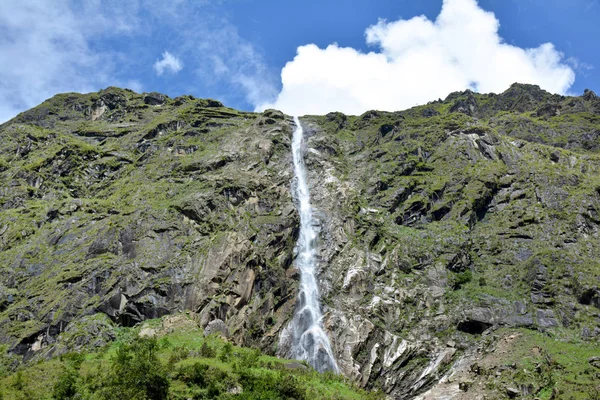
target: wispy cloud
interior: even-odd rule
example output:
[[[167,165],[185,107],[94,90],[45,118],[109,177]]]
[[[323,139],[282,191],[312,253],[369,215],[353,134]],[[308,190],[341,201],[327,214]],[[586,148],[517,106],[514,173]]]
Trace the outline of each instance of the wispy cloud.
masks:
[[[242,99],[255,104],[276,95],[272,79],[277,75],[268,69],[259,51],[241,37],[233,26],[217,16],[214,2],[187,0],[162,1],[156,0],[91,0],[82,2],[75,0],[2,0],[0,4],[0,51],[4,59],[0,66],[0,123],[60,92],[76,91],[81,92],[94,91],[110,85],[128,86],[135,90],[149,89],[138,72],[144,62],[153,63],[150,53],[156,51],[155,47],[146,45],[156,36],[161,36],[161,45],[169,49],[153,65],[156,74],[179,73],[185,64],[192,71],[201,71],[220,88],[219,95],[230,93],[242,93]],[[105,44],[112,42],[129,45],[134,55]],[[187,87],[175,80],[178,89],[194,91],[196,85],[191,81]],[[220,69],[215,71],[212,67],[216,59],[220,60]]]
[[[168,18],[164,17],[165,13],[155,14],[164,26],[169,26],[172,37],[171,46],[179,54],[185,54],[186,67],[193,68],[199,82],[221,88],[216,94],[220,100],[228,101],[227,97],[242,97],[241,100],[254,106],[274,99],[277,94],[277,72],[268,66],[261,51],[240,35],[236,27],[224,19],[211,13],[211,5],[188,0],[180,0],[169,5]]]
[[[377,50],[366,54],[352,48],[344,48],[334,44],[322,49],[313,44],[298,47],[296,58],[284,67],[281,73],[283,87],[275,102],[264,104],[258,108],[274,107],[293,114],[322,114],[332,111],[341,111],[352,114],[359,114],[370,109],[399,110],[445,96],[450,92],[469,88],[484,92],[502,92],[515,82],[538,84],[550,92],[566,93],[574,81],[575,73],[565,62],[561,53],[549,42],[536,48],[524,49],[505,43],[498,33],[499,23],[494,14],[481,9],[476,0],[444,0],[441,11],[435,22],[421,15],[408,20],[388,21],[382,20],[365,31],[366,42]]]
[[[231,87],[241,89],[247,102],[255,106],[269,100],[273,100],[277,94],[276,85],[276,73],[269,68],[262,55],[251,43],[241,37],[236,28],[228,24],[223,24],[210,30],[210,40],[201,40],[207,34],[200,31],[187,32],[186,37],[188,38],[187,45],[190,49],[191,56],[196,58],[196,62],[198,66],[197,73],[203,77],[209,76],[216,81],[228,82]],[[210,54],[210,62],[205,62],[200,58],[205,54]]]
[[[578,58],[574,57],[570,57],[564,61],[570,65],[573,69],[583,76],[587,78],[590,74],[590,71],[594,69],[594,66],[588,63],[580,61]]]
[[[178,73],[183,68],[183,64],[180,59],[174,56],[166,50],[162,55],[162,59],[158,60],[154,63],[153,67],[157,75],[163,75],[164,71],[174,74]]]
[[[135,0],[123,7],[122,2],[112,1],[101,3],[97,1],[75,2],[60,0],[49,2],[45,0],[5,0],[0,3],[0,53],[3,57],[3,61],[0,65],[0,123],[14,116],[19,112],[31,107],[59,92],[74,91],[84,92],[98,89],[99,87],[122,83],[114,77],[116,56],[110,51],[98,52],[92,48],[91,42],[99,38],[120,35],[128,35],[137,28],[138,21],[135,14],[137,7]]]

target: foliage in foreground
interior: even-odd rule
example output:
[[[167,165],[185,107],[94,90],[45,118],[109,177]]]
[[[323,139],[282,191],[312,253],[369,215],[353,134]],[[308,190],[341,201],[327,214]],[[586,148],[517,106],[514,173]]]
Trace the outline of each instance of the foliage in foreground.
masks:
[[[54,399],[58,400],[81,399],[99,400],[126,399],[136,400],[197,399],[267,399],[271,400],[334,399],[374,399],[381,398],[380,394],[364,392],[341,377],[330,373],[321,375],[302,364],[263,355],[258,350],[238,348],[223,340],[215,337],[204,338],[197,329],[180,330],[158,339],[154,337],[139,337],[136,329],[124,330],[120,340],[99,352],[86,354],[72,353],[27,367],[0,381],[0,399]]]

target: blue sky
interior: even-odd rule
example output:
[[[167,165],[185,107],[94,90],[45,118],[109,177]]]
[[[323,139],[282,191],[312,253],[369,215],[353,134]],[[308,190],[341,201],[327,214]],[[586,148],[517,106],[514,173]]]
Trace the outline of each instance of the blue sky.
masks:
[[[69,91],[95,91],[111,85],[128,87],[138,91],[158,91],[174,96],[185,94],[219,99],[229,106],[246,110],[276,107],[290,113],[323,113],[336,110],[356,114],[371,109],[398,110],[445,96],[452,90],[504,91],[513,81],[535,83],[552,92],[580,95],[586,87],[600,92],[600,53],[597,39],[600,35],[600,0],[305,0],[301,1],[261,0],[174,0],[169,2],[156,0],[1,0],[0,5],[0,122],[5,120],[57,93]]]

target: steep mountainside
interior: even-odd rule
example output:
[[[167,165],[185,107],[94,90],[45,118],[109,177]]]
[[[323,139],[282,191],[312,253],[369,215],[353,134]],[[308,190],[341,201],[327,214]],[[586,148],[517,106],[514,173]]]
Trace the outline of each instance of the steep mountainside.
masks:
[[[600,354],[600,241],[600,99],[590,90],[580,97],[554,96],[534,86],[516,84],[502,94],[452,93],[445,99],[398,113],[370,111],[358,117],[339,113],[301,117],[307,143],[305,155],[312,202],[319,220],[320,280],[325,325],[342,372],[368,388],[381,388],[393,398],[412,398],[428,390],[448,372],[464,370],[462,375],[432,389],[473,399],[476,393],[492,397],[588,398],[599,381],[592,356]],[[95,94],[60,94],[0,126],[0,341],[5,344],[4,365],[59,355],[69,350],[99,346],[114,339],[114,324],[127,326],[183,310],[191,311],[205,332],[222,332],[237,345],[255,347],[285,357],[289,349],[279,345],[279,334],[292,317],[299,277],[293,263],[299,220],[292,196],[291,117],[270,109],[260,114],[235,111],[216,101],[108,88]],[[516,341],[534,350],[520,358],[503,360],[514,367],[484,363],[500,347]],[[544,349],[574,345],[582,350],[566,361]],[[539,361],[538,367],[519,367],[526,357]]]

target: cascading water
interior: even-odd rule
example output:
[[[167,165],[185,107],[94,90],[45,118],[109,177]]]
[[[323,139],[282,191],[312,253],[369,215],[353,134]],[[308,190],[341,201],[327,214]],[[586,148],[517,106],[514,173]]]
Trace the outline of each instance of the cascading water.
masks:
[[[298,359],[307,361],[314,368],[320,372],[329,371],[339,372],[338,367],[332,352],[330,341],[322,326],[322,316],[319,301],[319,290],[315,275],[316,259],[316,250],[315,246],[317,235],[313,226],[317,223],[313,218],[310,202],[309,189],[306,180],[306,172],[302,152],[303,130],[298,117],[294,117],[296,128],[293,134],[292,148],[294,171],[296,180],[295,189],[300,219],[300,228],[297,249],[296,266],[300,270],[301,278],[295,314],[289,328],[292,338],[291,349],[292,357]]]

